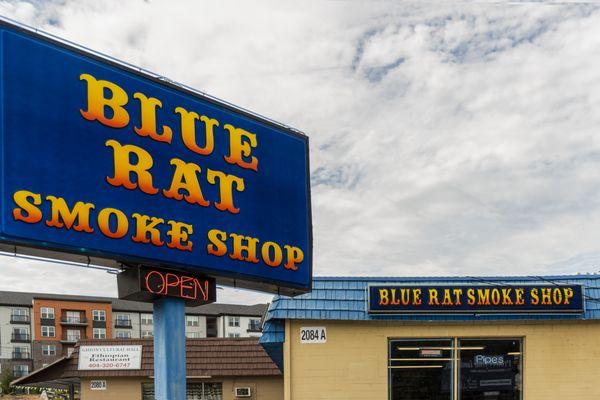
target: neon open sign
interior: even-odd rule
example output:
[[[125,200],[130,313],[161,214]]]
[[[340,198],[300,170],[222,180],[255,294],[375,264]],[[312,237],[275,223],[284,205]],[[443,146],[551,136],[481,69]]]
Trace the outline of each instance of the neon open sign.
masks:
[[[97,56],[4,23],[0,23],[0,53],[3,71],[1,85],[3,93],[0,126],[3,150],[0,154],[1,203],[0,242],[132,264],[167,266],[216,277],[223,283],[292,295],[307,291],[310,287],[312,271],[308,138],[283,126]]]
[[[118,275],[117,279],[120,298],[138,301],[150,302],[159,297],[176,297],[185,300],[188,305],[193,306],[211,303],[216,301],[216,286],[215,279],[178,271],[142,267],[140,268],[132,268]]]
[[[214,284],[214,280],[181,274],[177,274],[173,272],[164,272],[156,270],[149,270],[144,273],[142,280],[144,289],[151,293],[156,295],[178,297],[192,300],[209,301],[209,294]]]

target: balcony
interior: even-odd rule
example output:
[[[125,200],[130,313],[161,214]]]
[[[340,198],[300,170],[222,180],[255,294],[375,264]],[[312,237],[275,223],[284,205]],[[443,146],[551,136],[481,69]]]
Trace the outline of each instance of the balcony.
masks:
[[[132,328],[132,322],[130,319],[124,320],[126,319],[116,319],[114,324],[115,326],[115,328]]]
[[[86,326],[88,322],[86,318],[76,317],[62,317],[60,323],[62,324],[60,325],[80,326]]]
[[[77,336],[67,335],[67,336],[61,339],[61,343],[66,344],[74,344],[80,340],[81,340],[81,336]]]
[[[55,319],[53,318],[46,318],[42,317],[40,320],[40,325],[43,326],[55,326]]]
[[[11,342],[17,342],[26,343],[31,341],[31,338],[29,334],[27,333],[12,333],[11,338]]]
[[[28,324],[30,323],[30,319],[29,315],[22,315],[14,314],[16,315],[11,315],[10,319],[10,323],[13,324]]]
[[[262,332],[262,328],[260,323],[249,323],[248,325],[247,332]]]
[[[32,358],[30,353],[29,352],[17,351],[13,351],[12,354],[12,359],[15,360],[31,360]]]

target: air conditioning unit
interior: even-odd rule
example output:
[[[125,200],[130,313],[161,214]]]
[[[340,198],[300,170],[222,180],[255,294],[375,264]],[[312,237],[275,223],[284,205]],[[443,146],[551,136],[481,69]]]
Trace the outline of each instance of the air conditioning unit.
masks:
[[[235,397],[238,398],[251,397],[251,388],[249,387],[237,387],[234,389],[235,393]]]

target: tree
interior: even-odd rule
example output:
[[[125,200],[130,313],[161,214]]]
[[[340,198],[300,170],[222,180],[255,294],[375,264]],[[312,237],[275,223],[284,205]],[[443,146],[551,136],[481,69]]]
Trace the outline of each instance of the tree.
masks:
[[[2,375],[0,378],[0,389],[2,394],[13,394],[14,392],[14,388],[9,384],[14,380],[14,376],[11,370],[6,370]]]

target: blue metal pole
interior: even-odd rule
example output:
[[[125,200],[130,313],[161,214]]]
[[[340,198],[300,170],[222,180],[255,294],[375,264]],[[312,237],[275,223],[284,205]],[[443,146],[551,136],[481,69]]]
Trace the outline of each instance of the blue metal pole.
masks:
[[[153,306],[154,314],[154,374],[155,400],[186,400],[186,372],[185,349],[185,304],[182,299],[167,297],[154,300]]]

